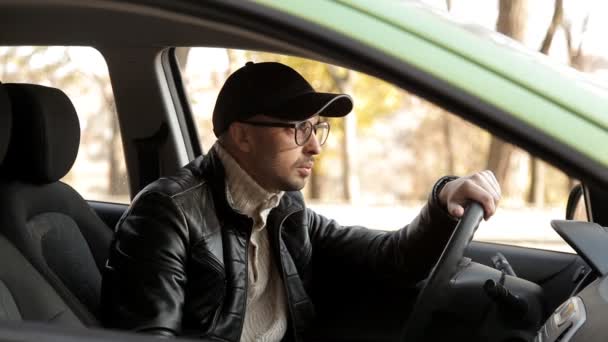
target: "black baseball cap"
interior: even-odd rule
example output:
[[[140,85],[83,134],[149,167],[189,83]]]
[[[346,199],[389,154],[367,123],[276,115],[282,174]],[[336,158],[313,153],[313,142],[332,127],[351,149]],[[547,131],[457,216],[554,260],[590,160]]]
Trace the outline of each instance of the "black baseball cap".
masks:
[[[353,103],[350,96],[342,94],[316,92],[308,82],[296,71],[290,67],[276,62],[267,62],[259,63],[247,62],[245,65],[230,75],[224,84],[217,98],[212,120],[214,133],[218,137],[227,130],[230,124],[237,121],[246,120],[255,115],[264,115],[288,121],[303,121],[315,115],[329,117],[341,117],[346,115],[353,109]]]

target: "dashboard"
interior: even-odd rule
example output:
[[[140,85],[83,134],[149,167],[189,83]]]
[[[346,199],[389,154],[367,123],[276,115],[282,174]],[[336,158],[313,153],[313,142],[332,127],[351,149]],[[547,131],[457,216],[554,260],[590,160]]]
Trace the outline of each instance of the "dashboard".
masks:
[[[594,270],[590,273],[597,278],[575,293],[555,310],[540,329],[535,337],[534,342],[574,342],[583,341],[587,342],[606,341],[608,337],[608,323],[605,318],[608,317],[608,229],[591,222],[554,220],[551,224],[555,230],[589,265]],[[581,281],[589,281],[587,277]]]

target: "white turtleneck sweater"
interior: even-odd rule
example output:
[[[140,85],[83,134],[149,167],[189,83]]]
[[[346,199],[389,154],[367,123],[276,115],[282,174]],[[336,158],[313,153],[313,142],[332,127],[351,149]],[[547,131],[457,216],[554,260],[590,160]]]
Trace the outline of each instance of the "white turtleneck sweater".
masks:
[[[236,161],[217,141],[213,147],[217,153],[225,169],[226,177],[226,192],[229,205],[236,211],[253,219],[253,228],[248,249],[248,278],[247,303],[241,339],[244,342],[255,341],[265,342],[280,341],[286,333],[287,327],[287,318],[286,297],[279,273],[279,265],[273,260],[266,227],[266,222],[269,212],[277,206],[284,192],[272,193],[267,191],[263,188],[242,169]]]

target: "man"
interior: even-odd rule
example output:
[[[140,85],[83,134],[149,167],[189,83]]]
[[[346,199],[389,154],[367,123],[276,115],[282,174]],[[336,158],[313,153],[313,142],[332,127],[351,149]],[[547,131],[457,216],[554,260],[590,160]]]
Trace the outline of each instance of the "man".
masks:
[[[313,263],[338,257],[365,272],[388,272],[417,281],[426,275],[442,250],[467,202],[473,200],[483,203],[486,219],[493,214],[500,196],[500,188],[491,172],[483,172],[464,178],[444,177],[435,185],[428,203],[412,223],[399,231],[386,233],[358,227],[343,227],[305,207],[300,191],[311,173],[314,161],[329,133],[329,125],[321,117],[340,117],[349,113],[354,105],[347,95],[315,92],[305,79],[290,67],[277,63],[249,63],[229,77],[220,92],[213,115],[214,132],[219,138],[207,155],[194,160],[173,177],[159,179],[140,192],[117,226],[103,282],[102,301],[106,326],[165,335],[195,336],[224,341],[257,341],[304,340],[314,317],[314,307],[309,298]]]

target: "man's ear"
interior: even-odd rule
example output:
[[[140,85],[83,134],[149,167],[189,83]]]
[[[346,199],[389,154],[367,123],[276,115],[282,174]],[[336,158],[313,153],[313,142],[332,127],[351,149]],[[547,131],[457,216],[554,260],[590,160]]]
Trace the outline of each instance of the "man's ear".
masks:
[[[229,126],[228,131],[231,140],[234,145],[239,151],[247,153],[251,151],[252,138],[248,129],[245,125],[239,122],[234,122]]]

